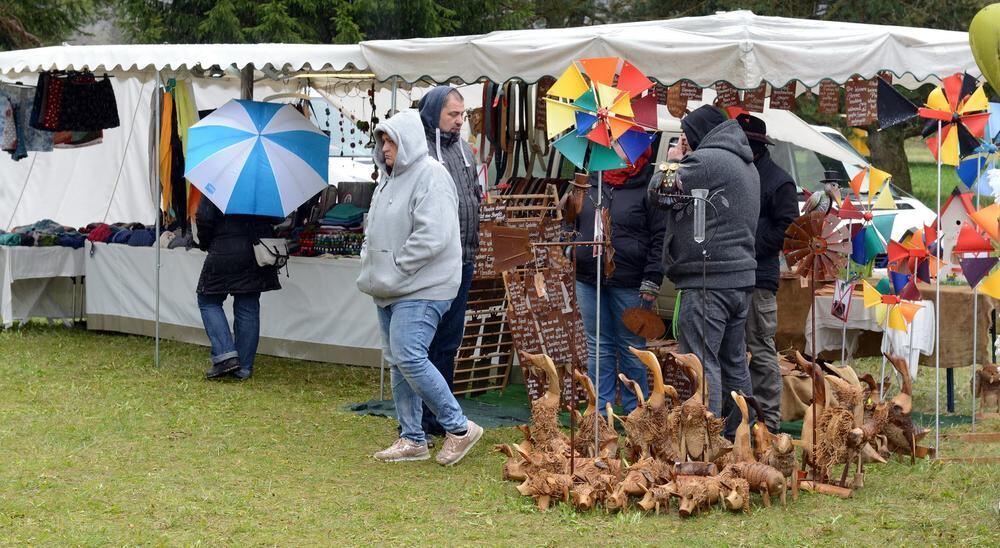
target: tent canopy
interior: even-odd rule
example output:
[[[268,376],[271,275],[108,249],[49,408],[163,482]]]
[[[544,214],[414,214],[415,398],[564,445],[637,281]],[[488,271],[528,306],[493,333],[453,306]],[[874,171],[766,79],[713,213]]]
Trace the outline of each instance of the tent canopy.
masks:
[[[200,67],[206,70],[213,66],[242,68],[251,63],[257,68],[270,67],[278,71],[293,72],[304,70],[327,71],[364,70],[367,66],[358,45],[284,44],[163,44],[159,45],[102,45],[76,46],[66,45],[0,52],[0,74],[13,74],[37,72],[49,70],[78,70],[87,69],[93,72],[126,72],[181,71]]]
[[[842,84],[856,74],[869,79],[884,69],[903,79],[903,83],[939,79],[959,71],[980,74],[969,47],[967,33],[930,29],[760,16],[748,11],[733,11],[710,16],[560,29],[500,31],[483,35],[426,39],[368,41],[360,44],[365,59],[380,81],[397,76],[411,83],[425,77],[440,82],[456,79],[469,83],[483,78],[501,82],[515,76],[532,83],[544,76],[558,77],[574,60],[591,57],[618,56],[629,60],[648,76],[668,85],[687,78],[705,88],[726,80],[738,88],[751,89],[765,81],[779,87],[795,79],[812,88],[825,78]]]

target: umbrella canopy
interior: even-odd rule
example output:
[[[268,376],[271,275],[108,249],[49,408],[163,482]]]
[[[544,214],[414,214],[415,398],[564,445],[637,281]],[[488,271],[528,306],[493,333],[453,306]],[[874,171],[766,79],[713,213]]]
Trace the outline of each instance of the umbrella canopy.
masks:
[[[189,132],[185,176],[224,213],[284,217],[328,185],[329,138],[290,105],[285,105],[233,99],[193,126]]]

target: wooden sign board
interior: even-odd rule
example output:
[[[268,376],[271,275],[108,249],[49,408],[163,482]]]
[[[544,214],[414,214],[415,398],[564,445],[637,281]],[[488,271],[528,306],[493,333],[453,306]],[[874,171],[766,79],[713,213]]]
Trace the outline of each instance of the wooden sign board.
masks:
[[[740,98],[737,89],[727,82],[722,81],[715,84],[717,95],[715,102],[715,105],[721,108],[740,106]]]
[[[847,125],[856,127],[869,125],[877,120],[877,79],[863,80],[859,78],[848,80],[845,86],[845,111]]]
[[[793,81],[779,88],[771,88],[769,108],[781,110],[793,110],[795,107],[795,95],[796,83]]]
[[[684,98],[681,93],[681,89],[679,84],[676,84],[668,88],[666,105],[669,113],[676,118],[681,118],[686,114],[688,99]]]
[[[555,82],[555,78],[548,76],[543,76],[536,84],[534,127],[539,130],[545,130],[547,122],[546,119],[546,103],[545,99],[548,91]]]
[[[692,81],[688,80],[681,80],[678,84],[679,86],[681,97],[687,100],[701,101],[703,97],[703,89]]]
[[[762,83],[755,90],[746,90],[743,95],[743,105],[746,110],[750,112],[757,112],[762,113],[764,110],[765,99],[767,95],[767,83]]]
[[[826,114],[835,114],[840,111],[839,102],[840,89],[836,83],[830,80],[825,80],[821,82],[819,91],[817,111]]]

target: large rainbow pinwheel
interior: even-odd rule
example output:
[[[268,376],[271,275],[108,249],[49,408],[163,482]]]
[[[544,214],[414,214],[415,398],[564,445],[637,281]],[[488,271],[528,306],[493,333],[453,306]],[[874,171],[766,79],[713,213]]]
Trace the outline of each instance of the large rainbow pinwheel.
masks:
[[[655,137],[657,104],[655,95],[651,91],[653,83],[631,63],[616,57],[580,59],[583,72],[574,62],[547,91],[546,104],[547,135],[557,150],[579,168],[591,171],[599,171],[622,168],[632,164],[645,152]]]
[[[989,171],[996,168],[997,163],[1000,158],[1000,103],[989,103],[989,119],[982,142],[969,156],[963,157],[956,168],[956,172],[961,182],[968,190],[991,196],[996,193],[989,180]]]
[[[923,131],[928,147],[941,163],[958,166],[960,158],[972,154],[979,146],[989,119],[988,100],[982,86],[978,86],[975,78],[967,74],[955,74],[944,79],[942,86],[934,89],[929,95],[926,101],[926,106],[918,109],[919,116],[929,120]],[[936,130],[939,122],[941,126],[940,133]],[[940,158],[937,157],[940,142]]]
[[[924,305],[906,301],[892,290],[888,279],[882,279],[877,286],[873,286],[867,281],[863,281],[863,298],[865,308],[876,307],[876,320],[878,324],[899,331],[907,331],[916,314]]]

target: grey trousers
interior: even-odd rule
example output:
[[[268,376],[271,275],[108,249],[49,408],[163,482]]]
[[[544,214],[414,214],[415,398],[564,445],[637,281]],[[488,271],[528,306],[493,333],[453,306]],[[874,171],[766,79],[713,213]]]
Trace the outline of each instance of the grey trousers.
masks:
[[[752,389],[746,356],[745,327],[750,299],[750,293],[740,290],[730,289],[721,290],[707,289],[704,293],[699,289],[685,289],[682,293],[678,321],[679,331],[678,335],[680,352],[696,354],[703,363],[708,393],[708,407],[717,416],[726,416],[725,437],[732,439],[740,421],[740,414],[735,405],[726,406],[727,413],[723,415],[724,400],[732,404],[731,391],[750,394]]]
[[[752,355],[749,365],[749,369],[754,397],[760,403],[764,416],[760,418],[771,432],[777,432],[780,425],[781,413],[780,408],[782,393],[782,381],[774,339],[777,325],[777,305],[775,292],[765,289],[754,289],[746,324],[746,337],[747,349]]]

